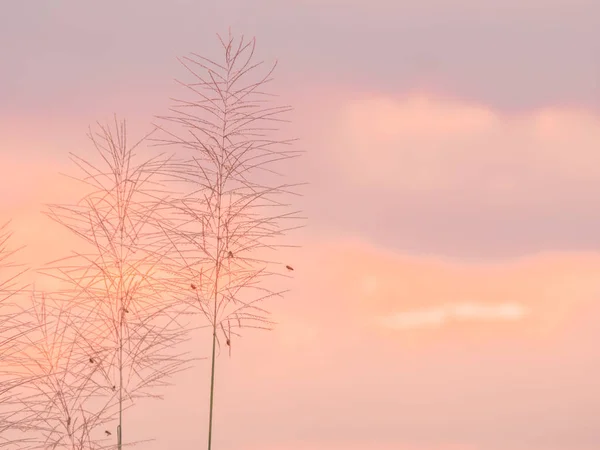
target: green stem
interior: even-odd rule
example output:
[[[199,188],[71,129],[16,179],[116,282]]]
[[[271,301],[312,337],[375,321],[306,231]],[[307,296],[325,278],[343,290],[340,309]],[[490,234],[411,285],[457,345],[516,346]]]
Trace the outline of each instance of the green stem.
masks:
[[[213,414],[214,392],[215,368],[216,343],[217,339],[217,320],[219,303],[218,302],[218,293],[219,279],[221,263],[220,259],[221,245],[220,247],[221,235],[220,231],[221,223],[221,188],[219,188],[218,195],[217,210],[218,214],[217,233],[217,248],[215,277],[214,290],[214,314],[212,326],[213,335],[212,346],[211,379],[210,393],[209,412],[208,446],[208,450],[211,450],[212,446],[212,432]]]
[[[213,324],[213,332],[212,351],[211,374],[210,394],[209,413],[209,418],[208,441],[208,450],[211,450],[212,442],[212,432],[213,414],[214,392],[215,366],[216,340],[216,314],[215,317],[215,321]]]
[[[119,302],[120,310],[119,335],[119,359],[118,363],[119,367],[119,423],[117,429],[117,444],[118,450],[122,450],[122,424],[123,402],[123,336],[124,314],[124,308],[122,300]]]
[[[123,349],[122,336],[121,339],[119,353],[119,424],[117,430],[118,450],[122,450],[122,432],[121,434],[122,429],[123,395],[122,389],[123,387],[123,370],[122,363],[123,353]],[[121,332],[122,330],[122,322],[121,324]]]

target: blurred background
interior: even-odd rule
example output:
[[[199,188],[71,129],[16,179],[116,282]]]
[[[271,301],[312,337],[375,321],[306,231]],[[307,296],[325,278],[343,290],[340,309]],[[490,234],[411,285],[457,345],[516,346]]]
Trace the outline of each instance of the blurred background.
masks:
[[[296,268],[287,298],[267,304],[279,326],[272,332],[250,331],[233,344],[231,358],[221,354],[217,367],[214,449],[233,450],[592,450],[600,447],[599,327],[600,201],[600,3],[594,0],[424,0],[420,2],[339,0],[102,1],[57,0],[4,2],[0,6],[0,220],[13,219],[14,243],[27,245],[20,258],[35,267],[67,253],[73,237],[40,214],[44,204],[77,199],[72,183],[59,172],[76,173],[67,153],[90,154],[95,150],[86,137],[87,126],[112,120],[114,113],[127,120],[131,142],[149,132],[154,115],[165,114],[172,98],[186,96],[173,80],[187,75],[175,58],[193,52],[212,57],[220,56],[216,33],[257,36],[257,58],[279,63],[271,89],[295,108],[288,133],[307,154],[288,168],[290,180],[309,182],[297,204],[309,219],[307,228],[290,234],[288,242],[302,246],[281,256]],[[193,450],[204,446],[210,364],[202,360],[194,370],[180,374],[162,401],[144,401],[127,413],[132,435],[157,438],[143,448]],[[209,356],[209,339],[197,339],[191,349],[197,357]]]

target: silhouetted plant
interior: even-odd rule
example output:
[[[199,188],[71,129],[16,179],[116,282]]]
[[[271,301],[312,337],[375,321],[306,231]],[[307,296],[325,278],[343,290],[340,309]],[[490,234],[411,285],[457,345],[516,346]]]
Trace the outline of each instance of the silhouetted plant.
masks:
[[[173,280],[178,287],[186,286],[188,299],[207,320],[212,330],[212,348],[208,435],[208,450],[212,444],[215,368],[216,353],[221,343],[219,334],[230,351],[233,339],[242,327],[270,329],[269,312],[261,304],[263,300],[282,296],[285,291],[276,289],[267,282],[275,276],[286,276],[286,267],[268,252],[283,246],[277,239],[298,225],[290,223],[301,219],[285,200],[297,185],[281,183],[278,179],[277,165],[296,157],[302,152],[288,148],[294,140],[278,138],[276,124],[286,122],[282,116],[292,108],[285,106],[270,106],[268,102],[272,95],[261,90],[270,81],[275,65],[258,75],[262,62],[254,62],[255,40],[234,39],[230,33],[227,41],[219,37],[224,53],[223,61],[216,62],[195,54],[179,60],[194,79],[188,82],[179,82],[191,97],[187,100],[176,100],[170,115],[158,118],[163,137],[151,139],[157,144],[177,147],[179,157],[158,170],[175,185],[180,186],[182,195],[170,202],[174,210],[169,227],[164,222],[166,234],[177,250],[179,267]]]
[[[69,306],[59,309],[61,315],[79,318],[66,322],[64,333],[77,335],[77,365],[72,371],[72,383],[82,383],[86,386],[76,398],[103,395],[115,400],[117,427],[113,430],[107,429],[102,432],[117,441],[116,448],[121,449],[123,442],[124,410],[138,397],[161,397],[153,389],[166,385],[169,377],[186,368],[190,360],[185,355],[173,353],[172,349],[186,339],[187,328],[178,322],[176,310],[163,282],[163,260],[167,260],[171,247],[160,235],[161,207],[168,195],[156,180],[156,173],[168,160],[160,156],[136,164],[134,151],[148,136],[131,146],[127,145],[125,121],[118,123],[115,117],[115,130],[99,125],[100,131],[89,135],[100,157],[99,165],[75,155],[71,158],[83,173],[78,179],[87,192],[78,203],[70,205],[49,205],[47,216],[72,231],[86,251],[73,250],[70,256],[50,263],[42,272],[57,279],[61,288],[53,293],[54,302]],[[105,424],[112,413],[112,404],[102,404],[96,412],[81,423],[96,427]],[[71,432],[64,421],[67,417],[57,408],[53,413],[61,422],[66,433]],[[74,322],[85,322],[85,329],[73,327]],[[89,375],[90,367],[94,376]]]
[[[35,418],[35,427],[29,433],[35,432],[36,439],[30,439],[28,449],[48,449],[90,450],[104,448],[100,432],[117,415],[117,404],[114,392],[108,395],[102,384],[102,374],[97,363],[91,363],[84,340],[93,324],[86,320],[84,310],[70,304],[52,299],[44,294],[39,295],[34,292],[31,297],[32,308],[31,312],[38,331],[27,336],[33,337],[21,358],[21,370],[35,378],[35,382],[26,384],[24,390],[19,399],[29,417]]]
[[[28,377],[18,369],[19,355],[24,343],[24,339],[32,330],[31,324],[27,322],[27,310],[18,302],[27,287],[21,280],[22,275],[28,270],[23,263],[17,263],[14,257],[23,247],[11,248],[12,233],[9,229],[10,221],[0,226],[0,448],[9,445],[22,445],[28,441],[13,432],[27,432],[31,426],[31,420],[21,409],[18,399],[22,386],[29,381]]]

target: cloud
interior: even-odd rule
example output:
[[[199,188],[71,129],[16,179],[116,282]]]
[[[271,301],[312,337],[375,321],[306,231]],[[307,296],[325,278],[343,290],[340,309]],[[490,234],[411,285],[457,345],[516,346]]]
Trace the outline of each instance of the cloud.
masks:
[[[471,195],[477,195],[493,202],[527,202],[543,200],[548,189],[567,191],[599,183],[600,167],[600,153],[595,150],[600,137],[600,118],[582,111],[550,108],[520,115],[501,114],[484,106],[415,94],[398,102],[389,98],[368,97],[351,100],[339,108],[330,138],[335,150],[334,157],[349,181],[366,187],[371,186],[390,188],[407,195],[425,191],[472,190]]]
[[[315,143],[321,167],[314,163],[315,171],[321,176],[314,181],[311,193],[316,200],[311,206],[311,217],[318,215],[322,222],[333,229],[341,228],[377,239],[379,244],[409,252],[441,254],[456,257],[479,258],[513,257],[543,251],[590,251],[600,246],[600,216],[594,214],[600,190],[600,154],[596,148],[600,138],[600,117],[586,110],[552,107],[521,114],[507,114],[481,104],[416,92],[406,97],[381,96],[349,93],[345,100],[318,119],[320,141]]]
[[[511,303],[504,303],[493,305],[484,305],[476,303],[459,303],[457,304],[443,305],[435,308],[421,309],[400,312],[389,316],[379,318],[379,323],[385,327],[393,329],[405,329],[425,327],[437,327],[441,326],[449,321],[474,321],[481,320],[485,321],[520,320],[528,313],[526,308],[519,304]]]
[[[433,256],[417,257],[378,248],[362,240],[320,240],[307,241],[301,251],[293,250],[281,256],[294,260],[295,269],[291,295],[268,305],[278,326],[270,333],[247,332],[233,343],[232,357],[219,359],[219,407],[215,423],[232,427],[241,435],[239,444],[234,437],[221,437],[224,448],[359,449],[455,450],[460,449],[523,450],[589,450],[597,443],[593,425],[600,393],[596,385],[598,359],[593,356],[598,334],[595,318],[600,311],[597,282],[600,258],[591,254],[543,254],[495,263],[467,263]],[[205,366],[188,375],[166,406],[177,404],[184,424],[197,421],[190,412],[198,408],[190,394],[209,381]],[[404,322],[445,319],[445,324],[392,330],[378,320],[405,312],[414,315]]]
[[[540,253],[525,257],[492,262],[467,262],[455,259],[404,254],[372,245],[362,239],[330,241],[313,241],[300,259],[292,256],[297,267],[296,276],[300,285],[318,286],[318,291],[307,293],[307,297],[327,299],[327,302],[300,302],[287,313],[300,318],[320,317],[319,322],[331,324],[346,323],[350,327],[370,327],[380,331],[387,330],[438,329],[450,324],[447,332],[451,334],[461,328],[475,334],[480,333],[505,336],[515,332],[522,337],[549,336],[561,331],[582,309],[594,304],[600,296],[597,275],[600,270],[600,256],[593,253]],[[309,262],[313,260],[321,261],[317,267]]]

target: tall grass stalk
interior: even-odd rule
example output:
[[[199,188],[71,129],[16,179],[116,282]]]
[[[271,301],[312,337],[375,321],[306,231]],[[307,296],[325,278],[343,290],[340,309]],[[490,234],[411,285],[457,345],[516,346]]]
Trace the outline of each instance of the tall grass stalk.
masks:
[[[270,102],[274,96],[263,90],[271,81],[276,64],[263,70],[263,63],[255,61],[255,39],[234,38],[230,32],[227,39],[219,38],[223,57],[218,62],[194,53],[179,60],[191,77],[190,81],[179,83],[189,95],[188,99],[176,100],[168,115],[156,117],[160,135],[151,139],[157,144],[176,147],[176,157],[159,170],[181,193],[170,203],[173,209],[169,224],[164,231],[177,251],[178,270],[176,282],[187,289],[186,298],[205,318],[211,329],[211,359],[208,434],[208,450],[213,446],[213,412],[215,403],[216,359],[223,341],[229,351],[241,328],[271,329],[268,310],[260,303],[284,295],[285,290],[275,288],[269,281],[276,277],[288,277],[290,272],[285,263],[278,261],[275,250],[285,245],[279,240],[288,231],[298,227],[300,218],[287,201],[298,185],[282,182],[280,169],[302,153],[290,147],[294,140],[280,137],[278,126],[286,122],[284,116],[292,109],[288,106],[273,106]]]
[[[81,172],[76,178],[86,193],[77,203],[66,205],[49,205],[47,214],[51,219],[70,230],[78,242],[71,255],[52,262],[42,271],[47,275],[54,277],[62,288],[55,294],[57,300],[77,307],[80,314],[85,314],[88,325],[84,334],[80,335],[79,345],[86,353],[85,358],[99,376],[98,387],[115,399],[117,427],[104,432],[117,441],[116,448],[120,450],[124,444],[125,409],[140,397],[160,397],[154,389],[167,385],[167,380],[176,373],[187,368],[190,361],[187,355],[175,353],[173,349],[187,338],[187,327],[181,323],[165,283],[163,260],[167,260],[172,247],[162,239],[161,210],[169,194],[156,179],[157,171],[169,161],[161,155],[138,163],[135,151],[147,139],[148,135],[133,145],[128,145],[126,123],[115,118],[114,127],[99,125],[99,130],[88,134],[96,149],[97,163],[73,154],[71,158]]]

